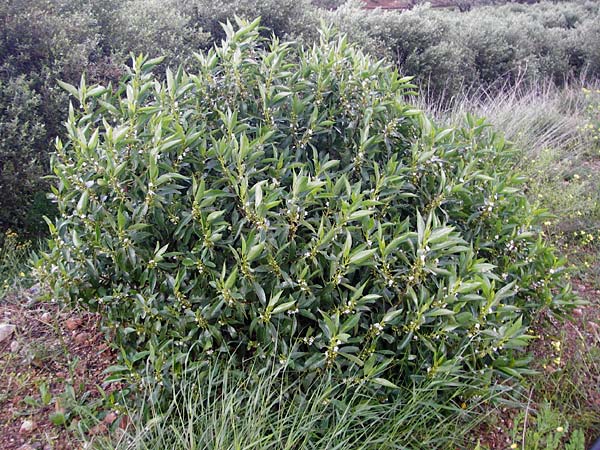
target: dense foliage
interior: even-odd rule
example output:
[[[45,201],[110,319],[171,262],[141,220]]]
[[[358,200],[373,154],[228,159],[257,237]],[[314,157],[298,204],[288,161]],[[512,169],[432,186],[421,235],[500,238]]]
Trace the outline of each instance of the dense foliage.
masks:
[[[279,361],[300,372],[331,368],[349,383],[368,381],[388,387],[443,373],[471,379],[474,386],[488,382],[495,370],[514,377],[527,372],[527,362],[518,351],[529,342],[528,323],[539,308],[570,302],[569,290],[560,288],[561,265],[537,232],[540,213],[531,209],[520,188],[521,179],[511,171],[509,146],[482,121],[469,116],[464,129],[440,129],[406,101],[413,88],[408,79],[325,31],[319,44],[307,49],[260,38],[257,20],[235,32],[231,24],[225,27],[227,38],[220,47],[197,55],[195,67],[157,77],[151,70],[160,60],[134,59],[129,76],[117,87],[64,85],[72,95],[65,143],[58,141],[52,167],[58,183],[53,190],[61,215],[51,227],[50,249],[37,266],[57,297],[100,311],[117,345],[123,347],[123,369],[147,381],[167,379],[188,357],[203,359],[212,354],[235,352],[241,357],[256,356]]]
[[[225,38],[220,23],[237,16],[251,18],[262,16],[263,36],[276,36],[309,44],[317,39],[316,28],[320,20],[333,23],[367,51],[395,63],[403,73],[412,75],[436,97],[450,98],[466,86],[513,83],[517,80],[540,78],[561,81],[571,76],[597,75],[600,70],[600,47],[599,10],[597,2],[582,0],[566,2],[542,2],[536,5],[514,5],[475,8],[467,13],[421,7],[404,13],[361,10],[359,1],[341,5],[342,1],[280,0],[257,1],[209,0],[71,0],[7,0],[0,5],[0,100],[2,138],[0,145],[1,184],[2,190],[0,232],[10,228],[37,235],[43,227],[41,215],[53,216],[53,209],[43,196],[48,184],[40,177],[49,171],[49,153],[54,136],[64,136],[63,115],[57,113],[65,102],[65,93],[56,85],[58,79],[75,85],[84,70],[91,82],[118,82],[131,53],[166,57],[167,65],[191,64],[193,52],[209,48]],[[25,176],[28,183],[20,185]]]
[[[599,75],[600,62],[598,50],[600,3],[582,0],[571,2],[542,2],[531,5],[511,4],[475,8],[468,12],[420,7],[401,13],[394,11],[368,11],[361,8],[361,2],[348,2],[331,15],[333,23],[348,34],[349,38],[375,54],[387,57],[396,62],[403,72],[414,75],[437,97],[449,97],[461,93],[465,88],[496,85],[501,89],[518,81],[551,80],[562,83],[571,78],[582,77],[594,78]]]

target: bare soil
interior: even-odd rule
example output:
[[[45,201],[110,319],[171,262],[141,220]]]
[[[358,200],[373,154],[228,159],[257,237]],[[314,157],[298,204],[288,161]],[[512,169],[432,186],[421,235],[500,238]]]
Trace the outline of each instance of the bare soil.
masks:
[[[102,397],[99,390],[105,377],[104,370],[115,363],[117,357],[108,347],[103,334],[99,330],[99,316],[90,313],[70,311],[52,303],[37,301],[39,286],[17,294],[11,294],[0,300],[0,322],[15,325],[16,329],[10,338],[0,343],[0,425],[1,447],[6,450],[57,449],[82,449],[78,424],[96,414],[100,417],[107,417],[106,421],[114,421],[114,415],[107,411],[95,411],[89,406]],[[104,386],[105,394],[116,387]]]

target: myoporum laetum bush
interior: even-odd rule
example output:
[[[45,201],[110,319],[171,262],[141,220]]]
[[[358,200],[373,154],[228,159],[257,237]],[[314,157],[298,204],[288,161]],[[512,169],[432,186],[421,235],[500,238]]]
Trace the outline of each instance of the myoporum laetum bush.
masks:
[[[300,374],[329,370],[348,384],[360,383],[381,390],[444,374],[466,379],[475,387],[491,382],[493,372],[515,377],[527,372],[527,360],[520,351],[529,342],[528,324],[540,307],[560,307],[573,301],[567,284],[562,287],[562,265],[536,231],[543,214],[531,208],[520,189],[522,179],[511,171],[511,147],[481,120],[469,116],[463,129],[441,129],[406,101],[414,87],[389,66],[362,53],[330,30],[323,31],[320,43],[308,49],[259,37],[258,22],[238,22],[239,28],[224,25],[227,37],[220,46],[196,56],[196,65],[157,76],[151,70],[161,59],[134,58],[128,77],[117,87],[63,85],[74,96],[67,123],[68,140],[58,141],[52,163],[56,181],[53,191],[61,216],[50,224],[50,247],[36,265],[41,277],[52,286],[54,297],[100,311],[115,344],[121,348],[123,364],[114,370],[138,383],[170,382],[189,358],[199,361],[233,351],[241,361],[252,356],[281,363]]]

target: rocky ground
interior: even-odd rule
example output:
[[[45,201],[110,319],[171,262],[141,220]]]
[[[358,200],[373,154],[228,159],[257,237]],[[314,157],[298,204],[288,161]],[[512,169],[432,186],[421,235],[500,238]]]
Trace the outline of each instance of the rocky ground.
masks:
[[[0,301],[0,435],[2,439],[0,447],[7,450],[56,449],[76,449],[82,447],[80,437],[83,432],[103,432],[118,419],[112,411],[95,410],[95,405],[101,408],[103,397],[109,395],[114,386],[103,386],[104,369],[115,363],[116,357],[105,342],[104,335],[99,331],[98,316],[88,313],[70,311],[51,303],[37,301],[39,288],[35,287],[21,293],[8,295]],[[94,417],[102,417],[103,421],[99,423],[94,422]]]

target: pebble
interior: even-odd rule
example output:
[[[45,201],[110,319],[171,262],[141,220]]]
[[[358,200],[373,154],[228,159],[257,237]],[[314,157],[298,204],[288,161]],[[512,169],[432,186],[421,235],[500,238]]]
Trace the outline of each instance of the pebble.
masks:
[[[41,320],[45,322],[49,322],[51,320],[52,316],[49,312],[42,313]]]
[[[85,344],[90,338],[91,337],[89,333],[84,332],[76,335],[75,335],[74,339],[75,343],[79,344],[80,345]]]
[[[25,420],[21,425],[19,431],[20,434],[28,434],[35,430],[36,426],[34,422],[30,420]]]
[[[29,288],[28,291],[28,293],[34,296],[38,296],[40,294],[41,290],[41,285],[38,283]]]
[[[18,341],[14,340],[13,340],[10,345],[10,351],[13,353],[17,353],[20,348],[20,345]]]
[[[17,448],[17,450],[36,450],[36,448],[31,445],[27,444],[23,444],[23,445]]]
[[[118,416],[117,415],[115,412],[110,412],[110,413],[106,415],[103,421],[105,423],[109,425],[110,425],[113,423],[114,423]]]
[[[89,430],[89,434],[92,435],[96,435],[106,433],[108,430],[107,426],[105,424],[101,423],[93,427]]]
[[[15,331],[16,327],[17,326],[7,323],[3,323],[1,324],[0,325],[0,343],[1,343],[9,339]]]
[[[70,318],[66,320],[65,324],[66,328],[70,331],[74,331],[75,330],[81,326],[83,322],[82,319],[78,318]]]

